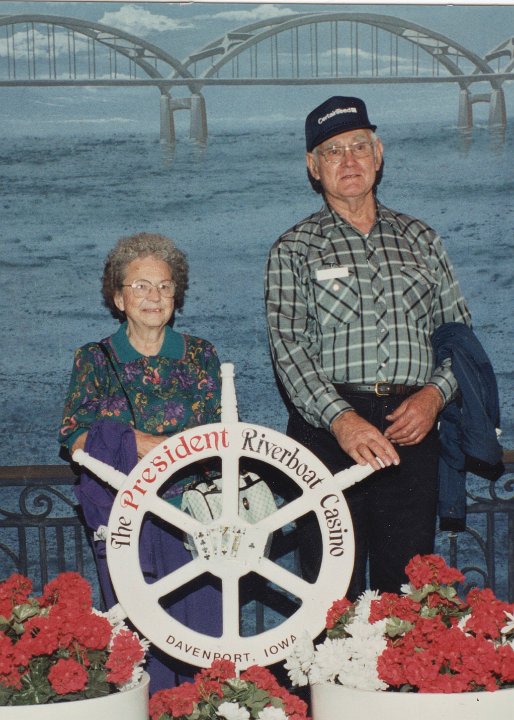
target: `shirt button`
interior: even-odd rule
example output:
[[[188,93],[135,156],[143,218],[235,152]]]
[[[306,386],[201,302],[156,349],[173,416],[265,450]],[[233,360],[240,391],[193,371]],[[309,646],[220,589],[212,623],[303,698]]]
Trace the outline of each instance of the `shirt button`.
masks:
[[[340,289],[340,285],[338,283],[334,283],[332,287],[333,291],[338,291]]]

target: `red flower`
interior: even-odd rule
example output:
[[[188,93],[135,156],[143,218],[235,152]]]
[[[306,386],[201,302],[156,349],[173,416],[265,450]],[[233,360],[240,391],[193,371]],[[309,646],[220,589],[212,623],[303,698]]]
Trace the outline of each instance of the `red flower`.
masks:
[[[88,680],[88,674],[84,667],[75,660],[71,659],[60,659],[53,665],[48,674],[49,681],[56,693],[60,695],[81,691],[86,687]]]
[[[514,648],[509,644],[499,647],[497,652],[498,656],[498,664],[499,662],[498,672],[504,683],[514,683]]]
[[[281,689],[275,677],[267,668],[257,665],[253,665],[241,674],[241,679],[253,683],[261,689],[266,691],[270,695],[277,696],[280,692]]]
[[[158,691],[153,694],[150,700],[149,707],[150,716],[152,720],[159,720],[162,714],[167,714],[173,717],[180,717],[192,713],[200,698],[195,683],[186,682],[174,688]]]
[[[341,618],[341,617],[347,613],[347,611],[353,607],[353,604],[345,597],[334,602],[329,610],[328,610],[326,618],[326,629],[332,629]]]
[[[170,702],[171,689],[165,689],[156,692],[150,697],[149,706],[149,712],[151,720],[159,720],[160,717],[165,714],[169,714]]]
[[[67,607],[75,610],[79,609],[91,609],[92,605],[92,590],[90,585],[80,574],[73,572],[66,572],[61,574],[45,585],[42,596],[39,603],[43,607],[54,605],[59,605],[62,607]]]
[[[0,616],[9,618],[14,607],[26,603],[32,590],[32,581],[20,574],[14,573],[0,584]]]
[[[196,682],[196,686],[198,691],[199,696],[203,699],[208,699],[211,695],[216,695],[221,698],[223,695],[223,685],[217,680],[212,680],[208,678],[199,677]]]
[[[450,585],[464,580],[464,575],[456,569],[448,567],[443,558],[437,555],[417,555],[411,559],[406,568],[406,573],[412,585],[416,588],[421,588],[425,585],[430,584],[442,585],[446,584]]]
[[[467,602],[472,612],[466,623],[466,630],[495,640],[501,639],[501,629],[505,625],[506,619],[505,612],[514,613],[514,605],[498,600],[490,589],[482,589],[474,588],[468,593]]]
[[[217,659],[212,662],[211,667],[202,669],[195,677],[195,679],[200,678],[218,680],[222,682],[227,679],[235,677],[235,665],[232,661],[224,659]]]
[[[17,663],[21,665],[27,665],[31,658],[42,655],[50,655],[58,649],[59,645],[59,626],[48,617],[42,616],[34,616],[26,621],[23,634],[15,645],[14,652]]]
[[[391,593],[383,593],[379,599],[371,602],[369,620],[371,624],[385,618],[395,617],[410,622],[415,622],[419,615],[419,611],[421,607],[420,603],[413,600],[405,596],[401,596]]]
[[[76,615],[75,622],[71,629],[74,634],[76,640],[83,648],[94,650],[102,650],[107,648],[110,642],[112,631],[112,626],[107,618],[93,613],[83,612]]]
[[[284,690],[281,698],[284,704],[284,709],[290,720],[306,720],[307,716],[307,704],[300,698]]]
[[[15,647],[11,639],[4,633],[0,631],[0,685],[12,686],[14,684],[19,687],[20,681],[20,677],[17,671],[17,663],[15,662],[14,653]]]
[[[120,685],[124,684],[131,679],[134,667],[142,661],[144,656],[144,652],[136,635],[127,629],[117,633],[112,642],[110,653],[105,665],[108,670],[107,681]]]

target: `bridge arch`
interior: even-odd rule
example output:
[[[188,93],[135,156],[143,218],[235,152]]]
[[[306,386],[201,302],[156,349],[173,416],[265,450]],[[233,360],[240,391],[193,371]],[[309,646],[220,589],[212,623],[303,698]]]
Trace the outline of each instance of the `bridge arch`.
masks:
[[[311,82],[344,83],[419,82],[453,80],[460,86],[458,125],[462,129],[473,127],[472,106],[475,101],[470,89],[471,84],[485,81],[490,84],[490,92],[476,97],[490,102],[490,127],[505,127],[506,116],[502,82],[485,59],[446,36],[411,22],[393,16],[362,13],[327,12],[314,14],[292,14],[249,24],[229,32],[188,56],[182,63],[200,80],[219,77],[228,70],[233,78],[246,76],[249,83],[267,79],[277,83],[289,81],[307,85]]]
[[[204,100],[197,94],[193,76],[188,69],[175,57],[157,46],[138,37],[107,25],[68,17],[34,14],[0,16],[0,27],[5,28],[3,71],[12,84],[97,84],[101,82],[105,85],[137,84],[138,74],[149,79],[161,90],[161,139],[174,140],[173,109],[189,109],[191,113],[191,137],[203,133],[202,120],[205,116]],[[170,77],[184,79],[192,94],[189,98],[175,99],[170,96]]]
[[[202,88],[209,85],[234,84],[347,84],[421,82],[453,82],[460,85],[458,127],[467,129],[473,126],[472,106],[479,101],[489,103],[489,127],[506,129],[506,112],[502,83],[513,76],[513,38],[500,45],[484,58],[441,34],[397,17],[376,14],[333,12],[285,15],[246,25],[226,33],[181,61],[160,48],[140,38],[107,25],[67,17],[31,14],[0,16],[0,27],[5,27],[5,53],[0,56],[0,85],[153,85],[160,89],[161,141],[175,142],[174,111],[190,110],[190,136],[201,143],[207,139],[207,117]],[[187,87],[191,95],[182,99],[170,96],[171,87]],[[495,73],[489,62],[507,57],[507,67]],[[488,91],[472,93],[470,87],[477,83],[489,83]]]

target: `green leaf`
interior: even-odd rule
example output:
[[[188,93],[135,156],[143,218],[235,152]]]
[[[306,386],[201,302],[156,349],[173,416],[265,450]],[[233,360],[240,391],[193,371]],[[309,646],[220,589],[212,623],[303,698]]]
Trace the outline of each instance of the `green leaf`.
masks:
[[[42,614],[38,604],[34,600],[33,602],[22,604],[17,606],[13,608],[12,616],[15,622],[19,623],[23,623],[33,616]]]
[[[403,620],[397,617],[392,617],[387,619],[385,631],[389,637],[394,638],[404,634],[413,628],[413,624],[405,620]]]

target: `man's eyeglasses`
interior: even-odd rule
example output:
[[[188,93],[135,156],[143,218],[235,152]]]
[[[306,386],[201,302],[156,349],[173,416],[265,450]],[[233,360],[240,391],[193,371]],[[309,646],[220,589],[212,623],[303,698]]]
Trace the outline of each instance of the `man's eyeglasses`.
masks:
[[[130,284],[124,284],[123,287],[128,287],[132,288],[133,293],[136,298],[146,298],[151,292],[152,288],[156,288],[162,297],[172,298],[175,294],[175,284],[171,281],[163,281],[157,284],[154,284],[146,280],[136,280]]]
[[[357,159],[361,159],[371,156],[373,152],[374,143],[370,141],[362,141],[360,142],[356,142],[349,145],[333,145],[322,150],[318,149],[319,154],[321,154],[326,162],[334,164],[342,162],[345,156],[346,150],[350,151],[353,157]]]

